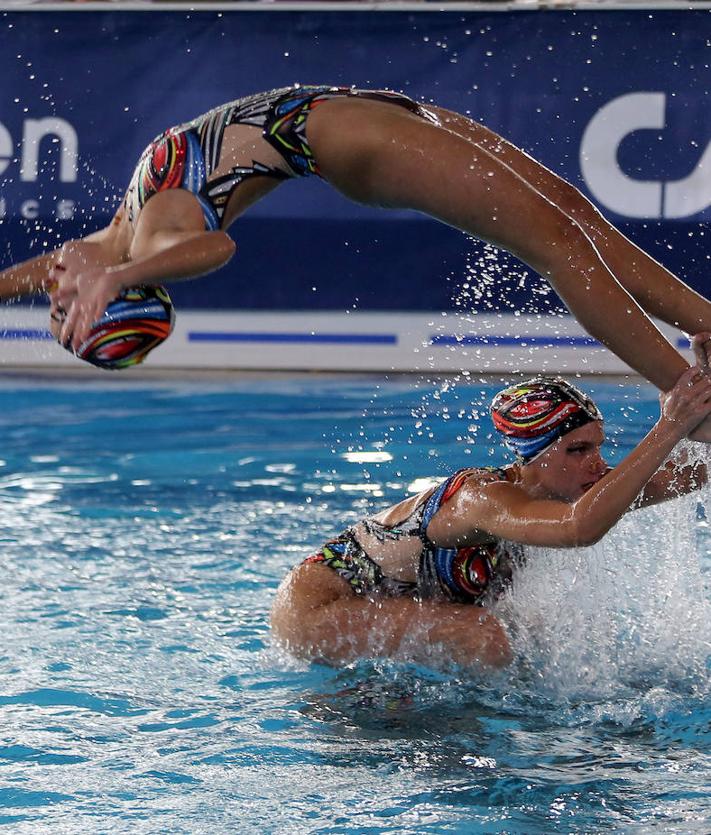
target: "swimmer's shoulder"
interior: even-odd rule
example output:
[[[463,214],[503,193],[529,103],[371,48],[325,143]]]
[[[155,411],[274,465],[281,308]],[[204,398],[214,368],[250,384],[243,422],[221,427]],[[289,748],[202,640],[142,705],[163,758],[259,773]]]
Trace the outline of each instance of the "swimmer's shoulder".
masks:
[[[505,467],[485,466],[468,468],[460,471],[452,477],[454,479],[458,477],[460,481],[459,485],[461,489],[475,490],[490,484],[499,484],[512,485],[516,484],[519,479],[519,473],[517,465],[510,465]]]
[[[509,466],[504,468],[484,466],[485,467],[472,467],[461,469],[444,479],[423,480],[429,482],[421,491],[393,506],[387,508],[369,518],[370,520],[387,527],[399,525],[414,516],[443,484],[447,483],[445,494],[441,497],[442,505],[448,504],[450,499],[457,495],[463,498],[478,493],[489,484],[513,484],[516,480],[516,475]]]
[[[522,490],[517,483],[516,470],[511,468],[478,467],[458,472],[450,481],[450,489],[445,492],[442,503],[427,526],[427,536],[434,544],[445,548],[467,546],[496,542],[498,538],[490,532],[488,524],[510,501],[507,496]]]
[[[506,502],[508,497],[512,497],[523,492],[520,482],[519,468],[516,464],[505,467],[478,467],[460,471],[452,482],[451,489],[446,492],[442,506],[448,507],[451,513],[462,513],[466,510],[471,511],[477,506],[483,509],[488,503],[501,501]]]

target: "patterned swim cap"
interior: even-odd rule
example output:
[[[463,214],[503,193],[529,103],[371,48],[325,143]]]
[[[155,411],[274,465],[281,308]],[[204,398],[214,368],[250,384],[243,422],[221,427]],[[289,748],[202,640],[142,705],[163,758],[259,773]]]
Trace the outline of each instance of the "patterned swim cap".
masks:
[[[540,376],[508,387],[497,394],[491,403],[491,415],[495,427],[503,436],[504,444],[515,453],[519,460],[528,463],[538,456],[565,434],[590,422],[604,419],[602,415],[592,400],[576,387],[560,378]]]
[[[141,363],[150,351],[165,340],[171,334],[174,324],[174,309],[167,291],[162,287],[144,286],[125,290],[109,304],[102,318],[94,324],[89,336],[75,353],[78,357],[100,368],[112,370],[120,369]]]

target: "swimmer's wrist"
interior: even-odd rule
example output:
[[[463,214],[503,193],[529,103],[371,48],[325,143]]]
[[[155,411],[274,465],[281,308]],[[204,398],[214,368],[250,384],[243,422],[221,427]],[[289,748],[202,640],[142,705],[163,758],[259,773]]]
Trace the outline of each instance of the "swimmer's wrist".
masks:
[[[110,288],[115,291],[117,295],[126,289],[144,284],[150,283],[137,274],[135,267],[132,263],[108,267],[105,272],[108,279]]]
[[[668,435],[675,439],[675,444],[688,436],[691,431],[695,428],[698,422],[677,418],[673,416],[662,414],[655,425],[654,429],[658,429],[659,433]]]
[[[685,436],[685,423],[667,415],[662,414],[649,432],[662,438],[668,437],[680,439]]]

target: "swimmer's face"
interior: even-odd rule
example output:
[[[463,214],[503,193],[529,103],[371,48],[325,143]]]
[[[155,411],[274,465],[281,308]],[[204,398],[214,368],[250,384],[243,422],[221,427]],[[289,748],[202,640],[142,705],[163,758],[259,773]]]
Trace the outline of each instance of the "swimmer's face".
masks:
[[[551,498],[569,502],[575,502],[600,479],[609,468],[600,451],[605,439],[602,421],[593,421],[564,435],[541,456],[526,466],[535,469],[536,480]]]

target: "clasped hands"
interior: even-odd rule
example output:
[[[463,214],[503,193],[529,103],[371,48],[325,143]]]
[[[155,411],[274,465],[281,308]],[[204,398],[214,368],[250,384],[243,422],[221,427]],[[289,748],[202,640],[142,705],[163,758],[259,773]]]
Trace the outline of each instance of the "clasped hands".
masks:
[[[116,271],[107,265],[100,263],[100,250],[97,244],[81,241],[70,241],[62,247],[57,261],[49,271],[45,286],[50,298],[50,314],[52,332],[63,346],[77,352],[88,337],[94,324],[103,316],[110,302],[118,296],[123,288]]]

